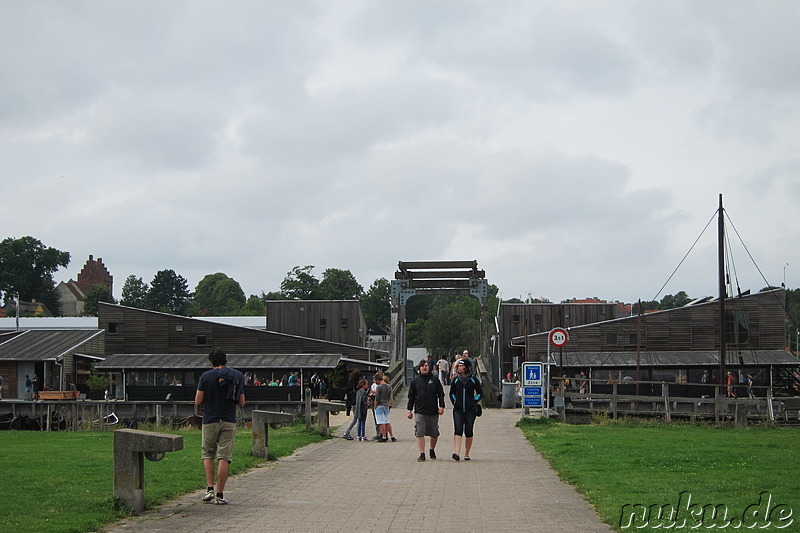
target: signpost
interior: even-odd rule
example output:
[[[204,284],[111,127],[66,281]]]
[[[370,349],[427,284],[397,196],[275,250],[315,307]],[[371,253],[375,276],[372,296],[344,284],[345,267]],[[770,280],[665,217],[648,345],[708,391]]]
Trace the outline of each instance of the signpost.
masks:
[[[562,347],[569,341],[569,335],[567,330],[563,328],[554,328],[548,334],[546,371],[543,367],[543,363],[539,362],[524,362],[522,365],[523,379],[522,384],[522,412],[521,416],[524,417],[525,408],[530,407],[546,408],[549,414],[550,365],[550,346]]]
[[[548,334],[547,353],[547,391],[549,391],[550,373],[550,346],[563,347],[568,342],[569,336],[567,329],[557,327],[552,329]],[[546,394],[546,406],[549,415],[549,394]]]
[[[522,366],[523,379],[522,382],[522,391],[523,393],[521,417],[524,417],[525,408],[530,407],[536,407],[541,408],[543,405],[543,377],[542,373],[543,367],[542,363],[538,362],[524,362]]]

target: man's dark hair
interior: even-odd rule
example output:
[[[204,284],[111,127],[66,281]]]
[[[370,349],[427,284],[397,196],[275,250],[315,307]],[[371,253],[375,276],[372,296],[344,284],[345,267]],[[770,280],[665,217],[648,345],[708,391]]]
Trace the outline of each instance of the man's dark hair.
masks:
[[[213,367],[223,366],[227,364],[227,357],[225,352],[220,349],[216,348],[209,353],[208,357]]]
[[[426,357],[425,359],[422,359],[419,361],[418,368],[424,364],[427,365],[429,365],[429,362]]]

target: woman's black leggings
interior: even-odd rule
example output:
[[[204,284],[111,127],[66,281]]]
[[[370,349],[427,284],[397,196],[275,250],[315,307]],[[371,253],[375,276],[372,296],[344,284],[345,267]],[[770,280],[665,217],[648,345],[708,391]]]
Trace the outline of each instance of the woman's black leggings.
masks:
[[[475,410],[461,411],[453,410],[454,430],[454,435],[462,435],[468,438],[473,438],[473,428],[476,416]]]

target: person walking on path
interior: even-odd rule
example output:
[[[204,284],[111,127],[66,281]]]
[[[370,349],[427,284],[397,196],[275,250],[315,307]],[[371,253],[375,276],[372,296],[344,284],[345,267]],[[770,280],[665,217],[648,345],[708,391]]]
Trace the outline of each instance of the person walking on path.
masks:
[[[465,452],[464,460],[469,461],[473,438],[473,428],[476,416],[476,407],[482,396],[482,390],[480,382],[471,373],[471,362],[465,358],[457,363],[457,377],[451,384],[449,395],[453,406],[454,436],[454,451],[451,458],[456,461],[460,461],[461,445],[463,436]]]
[[[232,368],[227,367],[227,357],[225,352],[219,349],[213,349],[208,356],[213,369],[203,373],[198,381],[195,399],[195,405],[203,407],[202,434],[202,456],[207,489],[202,501],[222,505],[229,503],[224,497],[224,490],[228,475],[229,465],[232,461],[236,427],[236,406],[245,406],[245,398],[243,386],[244,378],[242,373]],[[214,489],[214,459],[218,460],[216,493]]]
[[[450,384],[450,363],[444,354],[437,363],[437,369],[439,378],[443,386],[446,386]]]
[[[418,369],[419,373],[411,382],[408,392],[408,419],[415,419],[415,436],[417,440],[418,448],[420,454],[417,461],[421,462],[426,460],[425,451],[425,436],[429,437],[429,455],[431,459],[436,459],[435,449],[439,435],[439,417],[444,411],[444,390],[438,378],[432,375],[428,361],[424,359],[419,362]]]

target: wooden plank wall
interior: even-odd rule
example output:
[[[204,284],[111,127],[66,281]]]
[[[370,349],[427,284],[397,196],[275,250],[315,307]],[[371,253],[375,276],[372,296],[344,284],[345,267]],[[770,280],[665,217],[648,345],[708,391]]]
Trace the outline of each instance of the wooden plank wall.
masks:
[[[321,301],[267,301],[267,330],[349,344],[360,345],[364,344],[366,337],[366,325],[358,300]],[[325,325],[320,324],[324,319]],[[344,319],[347,325],[343,326]]]
[[[98,326],[106,331],[105,342],[106,354],[125,353],[140,354],[179,353],[208,353],[212,347],[218,346],[229,353],[334,353],[353,358],[367,360],[371,351],[366,347],[350,345],[320,339],[306,338],[197,320],[190,318],[119,306],[101,305],[98,320]],[[109,333],[110,323],[116,324],[117,333]],[[198,343],[198,336],[205,336],[205,344]]]
[[[641,318],[641,348],[651,351],[719,350],[719,303],[709,302],[702,304],[667,311],[644,314]],[[728,300],[726,309],[732,311],[746,311],[749,325],[749,342],[739,345],[728,343],[727,348],[752,349],[780,349],[784,347],[784,312],[781,303],[782,293],[759,293]],[[571,352],[582,351],[636,351],[636,344],[631,342],[631,334],[637,332],[636,315],[586,326],[570,330],[570,342],[565,349]],[[513,350],[507,346],[511,338],[523,335],[523,317],[538,311],[530,304],[502,304],[501,309],[501,333],[503,342],[502,361],[508,363],[513,355],[522,355],[521,347]],[[541,306],[543,331],[548,331],[557,325],[550,325],[559,311],[553,307],[560,304],[546,304]],[[529,340],[530,354],[544,354],[547,350],[547,340],[544,334]],[[576,318],[590,320],[596,318],[601,309],[590,310],[596,304],[586,304],[587,312],[569,309],[570,319]],[[520,319],[518,323],[513,323],[511,316],[519,313]],[[616,344],[609,344],[610,335],[616,334]],[[529,334],[535,333],[530,326],[529,320]]]

